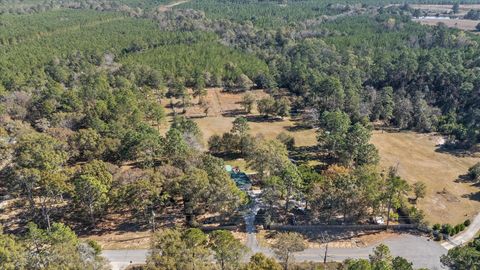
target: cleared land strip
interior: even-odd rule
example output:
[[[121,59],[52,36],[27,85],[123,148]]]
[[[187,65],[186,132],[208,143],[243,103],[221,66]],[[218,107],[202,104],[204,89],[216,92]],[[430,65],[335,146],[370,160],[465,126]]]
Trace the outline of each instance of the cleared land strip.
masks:
[[[164,12],[169,10],[176,6],[189,2],[191,0],[186,0],[182,1],[177,1],[166,5],[162,5],[158,7],[158,11],[160,12]]]

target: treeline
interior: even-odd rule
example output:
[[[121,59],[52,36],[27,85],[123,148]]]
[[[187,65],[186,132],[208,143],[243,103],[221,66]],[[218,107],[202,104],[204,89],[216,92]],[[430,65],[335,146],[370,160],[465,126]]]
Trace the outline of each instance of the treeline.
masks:
[[[248,11],[250,7],[269,3],[253,3],[242,5],[237,13],[240,22],[219,20],[197,11],[154,12],[144,15],[158,22],[161,28],[170,32],[158,32],[152,20],[133,19],[120,17],[106,18],[99,17],[96,23],[57,35],[53,32],[33,40],[29,40],[5,47],[1,70],[4,83],[7,89],[16,89],[33,75],[35,82],[41,80],[38,66],[55,56],[70,53],[76,49],[84,50],[109,51],[123,63],[143,63],[159,71],[164,80],[169,84],[179,83],[188,86],[223,86],[227,88],[241,88],[244,75],[262,89],[286,88],[298,97],[292,105],[294,110],[314,112],[317,118],[325,111],[341,110],[348,113],[355,122],[363,118],[404,129],[412,129],[424,132],[439,131],[450,136],[449,143],[470,149],[478,142],[478,118],[475,113],[478,109],[476,49],[478,45],[477,38],[442,26],[434,27],[432,31],[427,27],[413,23],[409,20],[412,10],[406,6],[390,9],[380,9],[377,16],[349,16],[321,23],[299,18],[294,19],[290,27],[263,29],[251,24],[252,19],[241,17],[242,8]],[[218,43],[217,37],[204,31],[214,31],[223,43],[236,49],[229,49]],[[262,18],[274,23],[279,14],[273,13]],[[95,37],[96,48],[90,48],[91,41],[83,36]],[[298,15],[303,15],[302,10],[288,9]],[[21,29],[20,38],[29,34]],[[30,33],[39,33],[35,26]],[[9,37],[11,30],[3,35]],[[97,15],[86,13],[86,17]],[[236,4],[225,2],[227,6]]]
[[[182,44],[167,46],[162,46],[131,54],[121,60],[122,63],[134,65],[139,64],[145,65],[161,72],[163,78],[171,78],[183,81],[184,85],[191,86],[201,84],[201,86],[232,88],[236,86],[240,76],[247,76],[247,79],[255,79],[264,74],[268,73],[268,68],[266,64],[253,55],[242,53],[219,44],[214,40],[208,40],[192,43],[194,44]]]
[[[33,1],[17,0],[2,0],[0,3],[0,14],[13,14],[22,15],[40,13],[57,9],[87,9],[99,11],[118,11],[136,17],[141,16],[145,11],[154,8],[169,1],[163,0],[140,1],[134,0],[123,0],[119,1],[105,0],[45,0],[39,1],[31,0]]]

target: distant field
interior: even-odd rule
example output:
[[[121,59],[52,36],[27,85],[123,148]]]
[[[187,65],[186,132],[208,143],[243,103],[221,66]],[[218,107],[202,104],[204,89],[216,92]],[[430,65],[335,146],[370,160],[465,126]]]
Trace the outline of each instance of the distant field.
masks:
[[[476,26],[480,23],[480,21],[476,20],[453,19],[433,19],[427,18],[429,19],[414,19],[412,20],[420,23],[424,25],[427,25],[434,26],[440,23],[444,23],[447,27],[460,29],[463,30],[472,31],[476,30]]]
[[[453,5],[449,5],[443,4],[444,5],[426,4],[414,4],[410,6],[415,9],[419,9],[428,13],[428,16],[436,16],[437,14],[441,17],[455,16],[456,17],[461,18],[471,10],[480,10],[480,4],[466,4],[460,5],[459,12],[454,15],[452,9]],[[480,21],[476,20],[453,19],[421,18],[412,20],[425,25],[435,26],[439,23],[444,23],[447,27],[470,31],[476,30],[476,25],[480,23]]]
[[[453,6],[452,4],[448,5],[444,4],[439,5],[433,4],[414,4],[410,6],[413,8],[428,11],[433,13],[436,12],[441,14],[443,13],[447,13],[452,12],[452,8]],[[454,15],[461,16],[462,16],[466,14],[470,9],[476,10],[480,9],[480,4],[461,4],[459,8],[459,12]]]
[[[409,183],[413,183],[417,181],[423,181],[428,185],[427,197],[419,200],[419,208],[425,211],[427,220],[431,223],[449,223],[456,224],[464,221],[465,219],[470,218],[480,211],[480,189],[468,183],[460,183],[455,181],[467,172],[468,168],[480,160],[480,158],[464,157],[458,157],[448,153],[444,153],[436,151],[439,138],[431,135],[412,133],[385,133],[375,132],[373,136],[372,141],[379,150],[381,158],[381,166],[385,168],[398,165],[400,175],[406,179]],[[445,189],[446,193],[441,192]]]

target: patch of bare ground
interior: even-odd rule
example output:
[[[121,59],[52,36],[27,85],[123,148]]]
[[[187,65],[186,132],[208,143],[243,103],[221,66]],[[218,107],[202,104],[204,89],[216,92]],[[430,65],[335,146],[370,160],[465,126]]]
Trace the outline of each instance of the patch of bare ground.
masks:
[[[480,208],[480,189],[473,184],[461,180],[471,166],[480,161],[479,157],[464,157],[441,151],[438,145],[442,138],[431,134],[421,134],[410,132],[391,133],[375,131],[371,140],[380,152],[380,166],[386,170],[391,166],[398,166],[398,173],[411,184],[422,180],[427,186],[427,194],[425,198],[418,200],[418,207],[424,211],[427,219],[431,224],[438,223],[446,223],[457,224],[477,214]]]
[[[23,213],[22,209],[20,206],[24,204],[24,203],[17,199],[8,199],[0,202],[0,222],[4,227],[4,229],[11,231],[15,230],[19,228],[19,224],[21,221],[21,217]]]
[[[158,12],[164,12],[168,11],[174,7],[182,4],[185,3],[189,2],[191,0],[186,0],[182,1],[175,1],[169,4],[164,5],[160,5],[157,9]]]
[[[370,246],[391,238],[396,237],[399,235],[398,233],[382,231],[382,232],[373,233],[356,236],[346,239],[332,241],[327,244],[331,248],[354,248]],[[327,246],[325,243],[321,243],[313,241],[308,241],[308,248],[319,248]]]
[[[125,232],[120,231],[116,232],[113,232],[100,235],[92,235],[79,237],[84,240],[94,240],[105,250],[130,249],[146,249],[150,247],[150,243],[152,234],[150,231],[145,231]]]

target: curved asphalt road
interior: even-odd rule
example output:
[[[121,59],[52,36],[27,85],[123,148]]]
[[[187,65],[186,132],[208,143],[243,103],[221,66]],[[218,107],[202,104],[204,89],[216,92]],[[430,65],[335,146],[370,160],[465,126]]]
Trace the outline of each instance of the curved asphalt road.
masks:
[[[460,233],[454,237],[443,243],[442,246],[449,250],[450,249],[454,248],[456,246],[462,245],[468,242],[474,238],[480,230],[480,214],[478,214],[472,221],[470,225],[471,226],[468,226],[466,230]]]
[[[442,269],[440,261],[440,256],[447,253],[447,249],[437,243],[426,238],[407,234],[403,234],[396,237],[391,238],[381,242],[387,245],[391,250],[393,255],[403,257],[413,262],[415,268],[426,268],[434,270]],[[113,270],[118,270],[126,268],[130,264],[140,264],[145,262],[149,250],[105,250],[102,255],[111,262]],[[368,255],[372,253],[372,250],[376,245],[363,248],[329,248],[328,257],[327,261],[342,261],[348,258],[368,258]],[[324,252],[324,248],[311,248],[295,254],[296,261],[323,261]],[[261,252],[271,256],[273,251],[263,248],[254,247],[253,252]]]
[[[401,256],[412,262],[415,268],[425,268],[433,270],[438,270],[443,269],[440,261],[440,257],[453,247],[461,245],[473,239],[480,230],[480,213],[472,221],[471,225],[463,232],[441,244],[433,241],[425,237],[408,234],[402,234],[382,241],[382,243],[388,246],[394,256]],[[102,255],[111,262],[113,270],[119,270],[124,269],[131,264],[144,264],[149,251],[145,250],[105,250]],[[343,261],[349,258],[357,259],[362,258],[367,259],[377,245],[360,248],[329,248],[327,256],[327,261]],[[246,244],[252,253],[261,252],[269,256],[273,256],[273,252],[267,248],[259,247],[253,223],[256,212],[259,209],[253,204],[251,209],[246,212],[245,219],[247,226],[247,240]],[[322,262],[325,251],[325,248],[311,248],[295,254],[296,261],[311,261]],[[252,193],[251,195],[258,203],[257,194]]]

